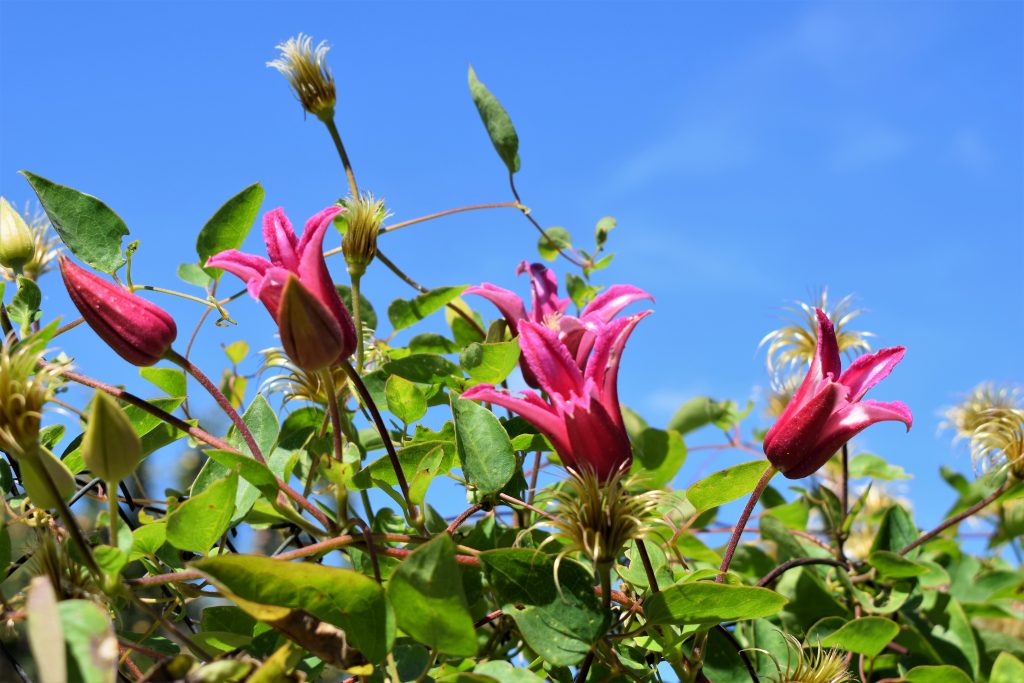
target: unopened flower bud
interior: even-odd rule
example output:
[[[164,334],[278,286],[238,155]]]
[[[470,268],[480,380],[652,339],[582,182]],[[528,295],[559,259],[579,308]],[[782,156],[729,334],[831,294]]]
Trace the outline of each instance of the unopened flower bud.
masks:
[[[339,323],[327,308],[293,275],[289,275],[283,289],[279,311],[279,331],[284,349],[296,366],[305,371],[319,370],[334,364],[344,352],[346,339]]]
[[[326,64],[326,55],[329,49],[324,41],[313,48],[311,36],[297,35],[276,46],[281,53],[277,59],[267,62],[267,66],[276,69],[286,77],[305,110],[325,121],[333,119],[336,91],[334,80]]]
[[[14,209],[5,198],[0,197],[0,265],[20,272],[21,268],[32,259],[35,252],[35,247],[32,231],[19,212]]]
[[[61,257],[59,261],[61,272],[70,297],[87,323],[113,350],[130,363],[139,366],[150,366],[159,361],[170,348],[176,337],[177,330],[173,318],[158,306],[136,295],[77,266],[66,257]]]
[[[140,460],[142,452],[140,439],[127,416],[113,398],[102,392],[97,392],[92,403],[89,420],[82,443],[82,456],[91,473],[107,482],[123,481],[133,473]]]
[[[362,275],[377,253],[377,238],[383,222],[390,214],[386,211],[383,200],[374,200],[373,195],[368,193],[358,198],[345,201],[346,211],[340,215],[340,220],[344,221],[347,226],[342,239],[342,249],[349,273],[356,276]]]

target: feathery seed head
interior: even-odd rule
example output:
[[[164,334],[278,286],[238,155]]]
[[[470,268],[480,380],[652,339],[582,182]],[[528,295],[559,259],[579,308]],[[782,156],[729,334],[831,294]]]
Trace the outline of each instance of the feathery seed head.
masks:
[[[276,69],[286,77],[306,112],[310,112],[325,121],[333,118],[336,96],[335,83],[326,62],[326,56],[329,49],[325,40],[313,47],[312,37],[301,34],[277,45],[280,54],[277,59],[267,62],[268,67]]]

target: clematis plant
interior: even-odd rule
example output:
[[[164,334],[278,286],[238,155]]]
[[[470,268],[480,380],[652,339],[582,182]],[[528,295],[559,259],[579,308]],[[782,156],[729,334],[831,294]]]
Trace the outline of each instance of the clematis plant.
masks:
[[[469,90],[510,184],[508,200],[420,212],[382,185],[361,192],[332,113],[360,99],[337,94],[324,45],[302,36],[282,43],[273,66],[286,76],[305,110],[325,124],[342,165],[321,201],[337,203],[313,215],[298,236],[281,208],[264,213],[258,182],[226,200],[199,232],[194,253],[177,271],[187,291],[136,283],[155,259],[129,260],[148,240],[122,245],[128,227],[108,205],[91,195],[26,172],[48,218],[20,219],[0,200],[0,450],[1,672],[42,681],[490,681],[532,682],[817,680],[910,681],[1023,681],[1019,560],[1024,461],[1024,406],[1014,388],[978,390],[948,418],[988,471],[971,484],[948,473],[957,493],[947,520],[919,532],[910,511],[886,481],[907,477],[901,469],[844,443],[877,421],[913,422],[907,405],[864,398],[904,357],[902,346],[870,353],[868,333],[849,328],[858,315],[845,305],[801,304],[797,321],[768,335],[768,368],[780,383],[764,415],[706,395],[688,399],[665,421],[626,408],[617,388],[625,349],[646,312],[625,309],[653,297],[631,283],[603,287],[611,216],[597,221],[592,249],[564,228],[546,230],[517,191],[518,138],[508,113],[470,69]],[[523,259],[516,272],[529,277],[529,299],[490,283],[464,289],[457,259],[422,258],[412,279],[392,251],[395,230],[485,209],[541,231],[538,258],[564,258],[569,291],[597,295],[577,312],[559,293],[560,279],[546,266]],[[225,309],[248,290],[277,323],[281,347],[249,355],[250,334]],[[653,403],[644,386],[689,385],[683,349],[668,338],[652,362],[658,380],[632,383],[635,410]],[[49,221],[70,256],[59,263],[64,284],[82,319],[69,319],[44,276],[55,253]],[[993,530],[983,553],[972,555],[957,530],[972,515],[984,516]],[[96,366],[75,345],[97,336],[135,366]],[[383,303],[379,286],[393,274],[415,290]],[[238,251],[261,217],[266,256]],[[217,290],[223,281],[203,266],[226,270],[246,283],[236,294]],[[495,305],[508,324],[490,326],[459,295],[487,310]],[[181,298],[173,316],[134,291]],[[336,276],[348,271],[349,292],[332,278],[327,259],[336,253]],[[181,354],[171,347],[179,327],[193,330]],[[332,222],[345,234],[339,245],[323,249]],[[227,355],[214,381],[199,366],[222,358]],[[509,390],[518,365],[530,389]],[[779,471],[802,486],[772,488]],[[862,354],[843,372],[839,354]],[[822,467],[838,450],[840,467]]]
[[[803,478],[817,471],[848,441],[870,425],[884,421],[899,421],[911,429],[913,418],[910,408],[898,401],[886,402],[862,400],[867,391],[887,377],[904,356],[905,348],[901,346],[888,348],[858,357],[845,372],[841,372],[840,354],[833,323],[821,309],[815,309],[817,317],[817,347],[808,373],[785,409],[763,439],[763,449],[773,466],[790,479]]]

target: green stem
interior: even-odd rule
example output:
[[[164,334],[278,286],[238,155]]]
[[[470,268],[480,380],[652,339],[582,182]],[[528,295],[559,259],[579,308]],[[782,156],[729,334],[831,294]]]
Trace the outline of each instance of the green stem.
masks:
[[[360,286],[361,280],[361,274],[351,273],[351,294],[353,319],[357,337],[356,366],[357,371],[361,373],[364,366],[364,339],[362,323]]]
[[[321,119],[328,129],[344,168],[350,189],[350,193],[353,198],[359,198],[359,193],[358,188],[350,160],[348,156],[335,123],[332,115]]]
[[[71,510],[45,465],[40,459],[38,466],[40,477],[51,496],[57,503],[57,509],[64,522],[73,542],[80,552],[87,567],[97,580],[103,581],[103,574],[95,560],[91,549],[75,519]]]

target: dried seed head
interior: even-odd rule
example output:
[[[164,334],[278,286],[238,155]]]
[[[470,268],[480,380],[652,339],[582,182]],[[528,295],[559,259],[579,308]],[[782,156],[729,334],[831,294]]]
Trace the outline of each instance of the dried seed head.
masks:
[[[578,551],[600,566],[609,565],[618,559],[628,541],[646,538],[653,532],[659,519],[658,508],[665,498],[665,492],[661,490],[636,491],[638,479],[627,476],[627,469],[621,469],[603,483],[591,470],[580,473],[568,468],[569,477],[549,494],[553,505],[552,518],[539,522],[538,526],[554,527],[555,533],[552,539],[562,541],[565,545],[559,557]]]
[[[794,636],[784,633],[789,649],[785,670],[783,670],[778,661],[774,662],[778,672],[769,679],[775,683],[846,683],[856,680],[846,666],[844,653],[835,648],[827,649],[817,646],[813,648],[813,654],[808,654],[800,642]]]
[[[281,52],[277,59],[267,62],[267,66],[276,69],[286,77],[305,110],[326,121],[332,119],[336,102],[336,90],[334,80],[326,63],[326,55],[329,49],[324,40],[314,48],[311,37],[300,34],[296,37],[291,38],[275,47]]]
[[[1018,387],[987,382],[978,385],[958,404],[946,410],[943,427],[955,430],[954,441],[965,440],[969,442],[973,461],[982,471],[1007,467],[1017,478],[1024,478],[1024,404],[1021,399],[1021,391]]]
[[[343,202],[347,210],[339,216],[338,220],[346,225],[341,245],[349,273],[355,276],[361,276],[376,255],[378,234],[383,223],[391,214],[385,208],[384,200],[375,200],[372,194],[367,193],[356,199],[348,199]]]
[[[785,387],[791,374],[800,374],[813,359],[817,344],[817,317],[814,309],[819,308],[825,312],[833,323],[840,352],[851,356],[870,351],[869,339],[873,333],[848,329],[850,322],[862,313],[863,309],[851,309],[852,297],[847,295],[830,307],[827,290],[823,290],[813,303],[799,301],[795,302],[798,308],[787,309],[795,316],[789,323],[767,334],[758,346],[767,346],[766,363],[772,377],[773,387]]]
[[[54,391],[61,383],[59,369],[49,365],[38,367],[55,327],[50,327],[34,335],[18,341],[8,338],[0,351],[0,449],[16,458],[35,457],[37,450],[40,424],[44,407],[52,397]]]

